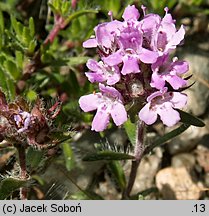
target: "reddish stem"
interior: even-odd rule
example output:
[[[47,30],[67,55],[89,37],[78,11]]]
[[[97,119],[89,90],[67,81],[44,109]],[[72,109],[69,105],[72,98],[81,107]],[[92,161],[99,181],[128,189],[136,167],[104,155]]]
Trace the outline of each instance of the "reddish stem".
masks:
[[[17,147],[19,159],[20,171],[20,177],[22,180],[26,180],[27,178],[26,162],[26,159],[25,148],[21,146],[19,146]],[[20,196],[21,200],[26,200],[27,198],[27,189],[25,187],[21,187],[23,188],[20,188]]]

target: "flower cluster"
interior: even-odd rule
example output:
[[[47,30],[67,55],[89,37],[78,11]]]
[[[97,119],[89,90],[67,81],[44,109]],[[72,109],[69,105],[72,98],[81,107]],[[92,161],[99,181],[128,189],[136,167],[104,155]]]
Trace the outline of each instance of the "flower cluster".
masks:
[[[145,14],[146,7],[141,6],[144,14],[142,19],[138,10],[134,5],[129,5],[125,10],[122,16],[123,21],[113,20],[110,11],[111,21],[100,24],[94,28],[95,33],[95,37],[89,39],[82,44],[86,48],[97,48],[100,58],[99,62],[92,59],[88,60],[87,65],[90,71],[85,73],[88,79],[91,83],[98,82],[100,92],[87,95],[80,98],[79,103],[82,110],[86,112],[97,110],[97,111],[92,123],[92,130],[98,131],[102,131],[108,126],[110,115],[117,126],[122,124],[127,120],[128,112],[127,108],[132,104],[137,104],[137,109],[138,117],[148,125],[153,124],[157,119],[158,115],[164,124],[168,126],[174,126],[180,119],[180,115],[176,109],[182,108],[186,105],[187,97],[182,91],[186,86],[187,80],[182,78],[182,74],[188,71],[188,62],[178,60],[175,56],[172,60],[169,54],[184,40],[185,31],[183,25],[177,30],[173,19],[167,8],[165,8],[165,15],[162,19],[158,14]]]
[[[8,103],[6,99],[5,95],[0,89],[0,142],[4,141],[8,142],[12,144],[21,145],[23,144],[25,147],[30,146],[34,147],[39,149],[52,147],[57,144],[57,140],[53,140],[52,133],[51,123],[56,117],[60,111],[61,107],[60,102],[56,102],[51,108],[47,110],[44,108],[42,100],[38,98],[35,103],[33,107],[30,107],[26,101],[22,97],[18,97],[14,102]]]

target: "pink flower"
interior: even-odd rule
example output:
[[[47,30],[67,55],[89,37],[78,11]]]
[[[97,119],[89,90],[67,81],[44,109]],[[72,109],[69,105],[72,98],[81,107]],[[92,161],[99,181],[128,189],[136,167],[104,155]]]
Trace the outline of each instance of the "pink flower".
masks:
[[[135,27],[131,24],[126,27],[123,28],[120,32],[120,36],[117,37],[117,41],[119,49],[119,50],[104,58],[103,59],[105,63],[111,66],[114,66],[119,64],[123,62],[123,66],[121,72],[124,75],[131,73],[139,73],[140,71],[139,65],[140,61],[141,61],[148,64],[153,63],[157,60],[158,54],[157,52],[153,51],[151,51],[142,47],[143,41],[143,36],[141,30]]]
[[[150,49],[159,53],[159,55],[162,55],[171,51],[175,49],[177,45],[179,45],[182,40],[184,39],[185,31],[183,26],[182,25],[178,31],[177,32],[175,25],[175,20],[173,20],[171,14],[169,13],[167,8],[165,9],[166,13],[163,19],[158,15],[156,14],[150,14],[146,15],[142,21],[140,22],[141,28],[143,32],[144,38],[146,39],[146,43],[145,44],[150,47]]]
[[[94,28],[95,34],[95,38],[91,38],[89,39],[83,43],[83,47],[88,48],[99,47],[105,51],[105,50],[109,49],[113,49],[114,41],[115,43],[115,38],[118,32],[122,26],[122,22],[115,20],[110,22],[100,24]]]
[[[152,72],[153,70],[152,79],[150,85],[160,90],[161,89],[165,86],[165,81],[167,81],[173,88],[177,90],[178,89],[185,86],[187,83],[187,81],[183,79],[182,79],[180,75],[188,71],[189,67],[187,62],[185,61],[178,61],[177,58],[174,58],[172,62],[169,59],[169,55],[165,55],[158,58],[158,60],[153,64],[152,65]]]
[[[118,67],[117,66],[113,66],[113,67],[107,65],[102,62],[103,61],[98,62],[92,59],[89,59],[87,63],[87,67],[91,70],[90,72],[86,72],[85,74],[88,78],[89,81],[93,83],[94,82],[102,82],[106,81],[108,85],[113,85],[119,81],[120,79],[120,72]]]
[[[82,96],[79,100],[79,104],[81,108],[84,112],[88,112],[90,111],[97,110],[97,111],[92,123],[92,130],[98,131],[96,132],[102,131],[106,128],[109,122],[110,116],[110,114],[113,119],[114,123],[118,126],[123,124],[127,119],[127,114],[124,106],[122,102],[122,97],[121,95],[115,88],[103,85],[104,84],[99,84],[99,87],[101,92],[99,93],[90,94],[85,96]]]
[[[148,97],[147,100],[148,103],[140,110],[139,114],[139,118],[147,124],[150,125],[154,123],[157,119],[158,114],[163,123],[168,126],[172,126],[176,124],[176,123],[180,121],[180,117],[179,113],[174,109],[177,108],[181,108],[185,106],[187,101],[187,97],[185,94],[177,92],[167,92],[167,88],[165,88],[161,91],[159,91],[155,92]]]

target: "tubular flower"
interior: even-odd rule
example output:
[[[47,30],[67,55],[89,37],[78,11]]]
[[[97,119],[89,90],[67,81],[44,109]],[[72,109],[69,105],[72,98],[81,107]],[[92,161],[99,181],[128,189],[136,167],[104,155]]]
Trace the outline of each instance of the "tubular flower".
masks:
[[[177,92],[167,92],[167,88],[165,88],[161,91],[159,91],[155,92],[148,97],[147,100],[148,103],[140,110],[139,114],[139,118],[149,125],[154,123],[157,119],[158,114],[163,123],[167,126],[172,126],[176,124],[180,119],[180,116],[178,112],[173,108],[181,108],[185,106],[187,101],[187,97],[185,94]]]
[[[165,85],[165,81],[166,81],[176,90],[182,87],[186,86],[187,83],[186,80],[182,79],[180,75],[181,75],[188,71],[189,67],[188,68],[188,63],[185,61],[178,61],[175,57],[172,62],[170,61],[169,60],[169,55],[165,55],[158,58],[158,60],[153,64],[152,65],[152,69],[153,73],[152,75],[151,86],[156,88],[158,89],[162,89]]]
[[[97,112],[93,120],[92,125],[92,130],[99,131],[103,131],[107,126],[109,122],[110,114],[113,119],[114,123],[118,126],[124,123],[127,119],[127,114],[124,106],[122,102],[122,97],[121,95],[115,88],[103,85],[104,84],[99,84],[99,87],[101,92],[87,95],[80,98],[79,103],[82,110],[86,112],[97,110]]]

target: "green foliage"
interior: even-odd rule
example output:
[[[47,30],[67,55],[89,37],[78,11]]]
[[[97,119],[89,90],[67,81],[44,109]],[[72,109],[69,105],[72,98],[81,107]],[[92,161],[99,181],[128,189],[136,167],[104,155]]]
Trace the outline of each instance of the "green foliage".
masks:
[[[33,54],[33,53],[35,50],[36,44],[36,40],[34,39],[35,29],[34,21],[32,17],[29,20],[29,25],[28,27],[24,26],[21,22],[17,21],[15,17],[13,16],[11,16],[11,21],[12,27],[14,31],[14,33],[11,33],[14,38],[13,38],[16,42],[23,50],[25,52],[29,55]]]
[[[68,142],[64,142],[62,145],[63,152],[65,161],[65,164],[68,171],[72,170],[75,165],[75,163],[74,154],[70,145]]]
[[[5,93],[7,97],[9,100],[13,100],[15,97],[15,85],[10,75],[5,69],[5,68],[2,67],[2,65],[0,65],[0,81],[1,79],[0,85],[2,89]]]
[[[205,125],[205,123],[200,119],[192,115],[181,110],[178,110],[179,114],[180,114],[181,122],[185,123],[183,124],[193,125],[199,127],[204,127]]]
[[[112,162],[108,163],[108,167],[113,176],[121,190],[122,192],[126,187],[126,179],[125,174],[123,168],[123,167],[120,163],[119,161],[110,161]]]
[[[110,151],[100,151],[102,152],[95,153],[91,153],[86,155],[83,159],[83,161],[90,161],[107,160],[127,160],[134,159],[134,156],[123,153],[114,152]]]
[[[134,146],[136,141],[136,124],[132,123],[129,118],[125,123],[124,126],[129,139],[132,145]]]
[[[24,186],[27,182],[27,181],[14,178],[10,177],[8,178],[3,179],[0,183],[0,200],[3,200],[10,196],[13,192]]]
[[[38,169],[38,168],[40,165],[44,157],[44,152],[42,151],[34,150],[33,148],[29,148],[26,156],[26,162],[27,164],[30,168],[30,170]]]

